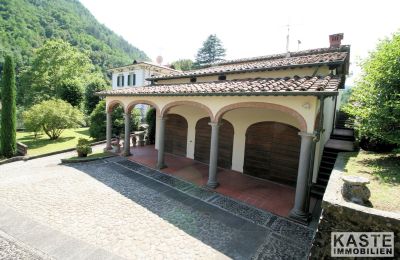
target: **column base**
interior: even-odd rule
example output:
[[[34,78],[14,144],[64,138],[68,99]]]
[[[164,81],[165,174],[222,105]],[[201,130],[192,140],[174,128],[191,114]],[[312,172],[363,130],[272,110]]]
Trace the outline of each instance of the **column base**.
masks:
[[[123,156],[127,157],[132,155],[132,153],[128,152],[129,153],[124,152],[123,155]]]
[[[289,214],[288,217],[289,218],[292,220],[301,224],[307,225],[311,219],[311,214],[300,211],[294,210],[292,209]]]
[[[219,183],[217,182],[207,182],[206,187],[212,189],[214,189],[218,187],[219,185]]]
[[[167,166],[165,163],[159,163],[161,164],[157,163],[156,168],[156,169],[160,170],[168,167]]]

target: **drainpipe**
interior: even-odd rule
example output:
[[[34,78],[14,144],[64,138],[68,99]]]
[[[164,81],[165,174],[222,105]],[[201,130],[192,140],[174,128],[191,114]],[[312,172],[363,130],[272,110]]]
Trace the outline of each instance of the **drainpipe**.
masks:
[[[333,134],[333,132],[336,126],[337,113],[336,108],[337,110],[337,100],[338,96],[336,96],[334,97],[335,101],[334,108],[334,113],[332,125],[332,130],[331,134]]]
[[[325,96],[319,96],[320,104],[320,121],[318,127],[315,132],[315,138],[313,139],[313,143],[311,149],[310,168],[308,174],[308,182],[306,200],[306,208],[307,212],[309,211],[310,201],[310,195],[312,183],[312,177],[314,169],[315,153],[316,148],[316,144],[319,142],[324,131],[323,127],[324,115],[324,104]]]

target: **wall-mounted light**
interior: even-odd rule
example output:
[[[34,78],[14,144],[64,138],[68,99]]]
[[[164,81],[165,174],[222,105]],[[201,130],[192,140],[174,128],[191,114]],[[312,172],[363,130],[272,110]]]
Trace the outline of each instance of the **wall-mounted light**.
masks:
[[[308,103],[305,103],[301,106],[305,109],[310,109],[311,105],[307,102]]]

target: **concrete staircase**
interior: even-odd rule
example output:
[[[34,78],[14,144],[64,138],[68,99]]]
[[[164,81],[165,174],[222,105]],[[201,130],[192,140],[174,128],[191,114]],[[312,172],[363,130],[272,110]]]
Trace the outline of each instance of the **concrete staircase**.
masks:
[[[329,139],[324,148],[317,178],[317,182],[312,185],[311,191],[311,195],[319,199],[323,197],[323,196],[336,160],[338,152],[348,152],[355,151],[355,144],[354,146],[355,139],[354,135],[353,124],[346,114],[339,111],[336,125]]]

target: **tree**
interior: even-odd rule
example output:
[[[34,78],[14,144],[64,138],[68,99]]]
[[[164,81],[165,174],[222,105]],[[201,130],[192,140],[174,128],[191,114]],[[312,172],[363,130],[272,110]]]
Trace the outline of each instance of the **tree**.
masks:
[[[57,96],[61,99],[69,103],[73,106],[78,108],[83,100],[83,93],[82,86],[78,83],[80,82],[72,81],[66,81],[62,83],[59,89],[59,92]]]
[[[101,100],[96,106],[90,116],[90,120],[89,135],[93,138],[101,140],[106,138],[106,104],[105,100]],[[124,133],[124,112],[121,106],[118,106],[113,109],[112,116],[112,134],[118,136]],[[135,108],[136,109],[132,109],[131,122],[131,131],[135,131],[138,130],[141,117],[140,116],[140,110]]]
[[[391,37],[380,42],[377,47],[361,65],[363,71],[361,79],[357,82],[351,94],[348,105],[344,107],[345,112],[349,113],[355,120],[355,128],[358,132],[359,138],[364,137],[374,140],[379,140],[394,144],[400,144],[400,46],[400,33],[398,32]]]
[[[107,84],[104,80],[97,78],[98,79],[94,80],[87,85],[85,92],[85,108],[87,115],[90,115],[96,106],[100,101],[101,97],[95,95],[95,93],[101,91],[106,90],[109,88]]]
[[[153,108],[148,109],[148,110],[146,114],[146,122],[148,125],[148,136],[150,144],[154,144],[155,142],[156,121],[156,109],[152,107]]]
[[[182,59],[175,61],[170,64],[175,68],[175,69],[185,71],[192,70],[193,68],[193,61],[189,59]]]
[[[1,141],[0,146],[2,155],[7,157],[11,157],[16,154],[17,145],[16,144],[16,97],[15,74],[15,67],[13,59],[11,56],[6,56],[3,71],[1,88],[2,98],[1,123],[0,128],[1,126],[0,135]]]
[[[30,120],[35,119],[40,123],[41,128],[46,135],[52,140],[58,139],[64,130],[70,128],[75,128],[81,126],[83,123],[83,114],[76,108],[75,108],[70,104],[65,101],[58,99],[53,99],[51,100],[44,101],[31,107],[28,111],[24,112],[24,121],[25,125],[29,125],[31,124]]]
[[[87,54],[80,51],[63,40],[49,40],[41,47],[36,50],[34,56],[31,66],[26,69],[22,74],[21,78],[23,86],[25,100],[25,104],[29,105],[53,98],[60,98],[61,88],[72,81],[75,84],[86,85],[93,69],[93,66]]]
[[[203,44],[202,48],[199,49],[196,57],[196,61],[195,63],[196,67],[197,67],[209,64],[215,62],[223,60],[226,51],[223,47],[221,42],[214,33],[207,38],[207,39]]]

